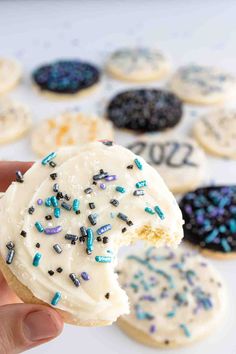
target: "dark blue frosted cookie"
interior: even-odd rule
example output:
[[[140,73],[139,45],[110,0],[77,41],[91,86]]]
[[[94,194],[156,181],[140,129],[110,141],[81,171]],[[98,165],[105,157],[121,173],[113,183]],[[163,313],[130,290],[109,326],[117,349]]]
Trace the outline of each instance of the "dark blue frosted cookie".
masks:
[[[41,66],[34,71],[32,76],[35,83],[39,89],[43,91],[60,95],[61,94],[75,94],[79,93],[84,90],[89,88],[98,83],[100,77],[100,73],[98,69],[94,66],[88,63],[77,60],[62,60]]]
[[[201,188],[197,189],[193,192],[187,193],[180,202],[180,207],[182,211],[185,222],[184,229],[184,239],[206,251],[211,255],[220,256],[227,256],[236,257],[236,185],[233,186],[217,186]]]
[[[113,122],[116,127],[129,129],[135,131],[144,132],[161,131],[174,126],[179,122],[182,116],[182,102],[177,96],[167,91],[152,89],[140,89],[136,90],[131,90],[122,92],[114,97],[109,104],[107,110],[107,117]]]

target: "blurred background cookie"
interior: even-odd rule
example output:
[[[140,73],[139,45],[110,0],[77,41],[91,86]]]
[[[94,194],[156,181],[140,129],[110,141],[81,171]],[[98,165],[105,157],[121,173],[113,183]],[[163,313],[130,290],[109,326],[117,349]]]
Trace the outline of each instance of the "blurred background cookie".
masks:
[[[91,115],[80,112],[75,112],[65,112],[49,119],[42,121],[33,131],[31,139],[33,149],[38,155],[42,156],[63,146],[79,146],[89,142],[105,139],[113,140],[113,131],[112,124],[104,119]]]
[[[160,134],[149,134],[143,135],[134,142],[126,147],[130,149],[136,154],[141,156],[158,171],[171,191],[175,193],[182,193],[194,189],[200,185],[205,176],[206,162],[206,158],[204,153],[192,139],[178,137],[174,135],[161,136]]]
[[[0,57],[0,94],[3,94],[11,90],[16,86],[19,81],[21,77],[22,71],[20,64],[15,59],[5,58]]]
[[[235,217],[236,213],[236,186],[216,186],[200,188],[185,195],[180,202],[180,207],[185,221],[184,228],[184,239],[194,245],[199,247],[204,254],[221,259],[230,259],[236,257],[236,221]]]
[[[168,60],[165,57],[159,50],[145,47],[138,47],[134,48],[123,48],[119,49],[112,53],[108,60],[106,64],[106,69],[109,74],[115,78],[121,80],[133,82],[142,82],[158,80],[163,79],[168,73],[170,68]]]
[[[170,80],[169,87],[172,91],[182,99],[187,102],[197,104],[210,104],[221,103],[232,97],[236,97],[236,78],[231,74],[227,73],[220,69],[213,67],[205,66],[194,64],[188,64],[190,65],[183,66],[179,68]]]
[[[226,302],[226,293],[218,272],[202,257],[195,252],[191,252],[180,247],[176,250],[165,249],[159,250],[153,247],[145,248],[129,254],[118,268],[119,280],[129,297],[130,301],[130,314],[121,317],[118,324],[125,333],[135,340],[144,344],[155,347],[172,348],[188,345],[205,337],[212,333],[221,322],[225,312]]]

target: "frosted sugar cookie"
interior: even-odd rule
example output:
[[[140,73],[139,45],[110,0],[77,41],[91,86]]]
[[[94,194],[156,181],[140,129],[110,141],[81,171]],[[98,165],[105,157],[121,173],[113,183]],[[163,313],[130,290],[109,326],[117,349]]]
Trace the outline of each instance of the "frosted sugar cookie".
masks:
[[[182,103],[175,95],[167,91],[154,89],[132,89],[134,90],[125,91],[118,94],[111,100],[107,108],[107,115],[117,128],[125,128],[137,132],[148,132],[161,131],[175,126],[180,121],[183,112]]]
[[[197,120],[194,126],[194,135],[197,140],[203,147],[208,152],[214,155],[223,157],[236,159],[236,111],[231,111],[222,110],[209,113]]]
[[[205,66],[191,64],[179,68],[170,80],[169,87],[174,93],[182,99],[187,102],[198,104],[212,104],[224,102],[224,101],[233,96],[236,97],[236,79],[233,75],[226,73],[222,70],[217,68]]]
[[[199,247],[204,254],[217,258],[224,259],[236,258],[236,221],[235,217],[236,213],[236,186],[231,186],[215,186],[196,189],[195,191],[188,193],[182,198],[180,205],[185,222],[184,229],[184,239],[194,245]]]
[[[149,48],[141,47],[135,48],[123,48],[116,51],[111,55],[107,62],[106,67],[109,74],[115,78],[122,80],[134,82],[143,82],[148,81],[159,80],[163,78],[168,74],[169,70],[169,62],[162,53],[158,50]]]
[[[188,345],[214,332],[215,328],[219,325],[225,312],[226,294],[219,275],[215,269],[202,257],[192,252],[179,248],[173,252],[168,249],[156,249],[152,247],[129,255],[119,266],[119,279],[122,286],[129,296],[131,311],[129,315],[122,316],[118,321],[119,326],[123,329],[126,334],[137,341],[150,346],[165,348],[174,348]]]
[[[89,63],[76,60],[61,60],[46,64],[39,67],[34,71],[32,76],[34,83],[41,93],[45,93],[52,98],[66,98],[79,95],[84,94],[90,93],[92,89],[96,87],[100,79],[100,73],[97,67]]]
[[[175,193],[182,193],[193,189],[199,186],[199,184],[203,181],[205,174],[206,160],[205,155],[201,149],[196,144],[193,139],[185,138],[179,138],[172,135],[169,135],[162,137],[156,134],[152,134],[148,135],[143,135],[127,147],[136,154],[141,156],[158,171],[171,191]]]
[[[22,72],[20,65],[16,60],[7,58],[2,58],[1,56],[0,61],[0,95],[5,93],[13,89],[19,81],[21,76]]]
[[[0,251],[0,266],[7,280],[21,299],[28,303],[41,303],[53,306],[60,312],[66,322],[87,326],[107,325],[116,320],[118,316],[128,312],[128,297],[118,284],[117,276],[114,272],[118,247],[138,239],[148,240],[158,247],[165,244],[176,246],[183,236],[182,225],[182,215],[175,200],[156,171],[142,159],[123,147],[105,141],[87,144],[79,149],[75,147],[65,148],[50,154],[41,161],[34,164],[23,177],[19,170],[16,175],[16,181],[9,187],[0,203],[1,236]]]
[[[110,122],[95,116],[78,112],[65,112],[53,118],[42,121],[33,131],[31,141],[33,150],[42,157],[49,152],[57,149],[62,146],[75,145],[79,146],[89,142],[105,139],[112,140],[113,138],[113,132],[112,125]]]
[[[8,99],[1,99],[0,102],[0,144],[7,143],[15,140],[19,138],[27,132],[31,126],[31,114],[27,106],[19,102]]]

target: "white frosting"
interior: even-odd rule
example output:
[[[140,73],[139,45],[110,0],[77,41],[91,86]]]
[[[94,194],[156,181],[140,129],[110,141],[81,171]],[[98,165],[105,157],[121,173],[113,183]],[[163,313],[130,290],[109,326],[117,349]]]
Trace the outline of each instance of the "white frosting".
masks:
[[[194,130],[195,136],[201,145],[207,150],[213,154],[225,157],[232,158],[236,158],[236,111],[231,111],[222,110],[218,111],[214,111],[205,115],[195,123]]]
[[[176,135],[170,134],[162,135],[161,137],[157,134],[150,134],[148,135],[144,135],[139,138],[133,143],[128,146],[135,153],[141,156],[160,173],[165,182],[172,192],[177,193],[183,192],[197,188],[204,178],[205,176],[206,158],[204,153],[196,144],[193,139],[177,137]]]
[[[50,119],[45,120],[36,127],[32,135],[32,146],[35,152],[42,156],[63,146],[71,146],[75,145],[79,146],[89,142],[105,139],[112,140],[113,138],[113,132],[112,125],[110,122],[98,117],[78,112],[65,112]]]
[[[11,89],[16,85],[19,80],[21,76],[21,68],[18,62],[12,59],[6,58],[0,58],[0,94],[2,94]]]
[[[179,243],[183,235],[182,230],[182,215],[175,200],[156,171],[139,157],[144,169],[140,170],[134,165],[133,169],[127,169],[127,165],[133,164],[136,156],[124,148],[116,145],[106,146],[101,143],[90,143],[80,149],[76,148],[65,148],[60,150],[54,160],[57,165],[55,169],[48,165],[44,166],[39,161],[24,175],[24,183],[13,183],[7,191],[0,204],[1,240],[0,249],[2,256],[6,258],[8,251],[5,244],[10,241],[14,241],[16,253],[10,269],[23,284],[27,286],[36,297],[49,303],[57,290],[62,296],[57,307],[70,313],[82,322],[95,321],[114,321],[119,315],[128,311],[128,303],[126,295],[119,287],[116,276],[113,271],[118,243],[128,243],[132,238],[137,237],[137,233],[144,225],[160,231],[153,241],[158,245]],[[53,218],[49,221],[45,220],[45,215],[53,215],[53,207],[38,206],[36,201],[57,194],[52,191],[54,183],[58,183],[60,191],[71,196],[70,205],[75,198],[79,199],[81,213],[77,216],[74,211],[68,211],[61,208],[61,218]],[[86,243],[78,243],[73,245],[63,237],[68,233],[80,236],[80,226],[91,227],[94,233],[94,249],[91,255],[86,254]],[[38,220],[44,228],[62,225],[62,231],[55,235],[46,235],[38,232],[34,225]],[[104,180],[98,181],[97,186],[92,184],[92,176],[98,174],[101,168],[111,175],[117,175],[117,180],[108,182]],[[112,224],[112,230],[102,234],[110,239],[106,245],[96,240],[96,230],[106,224]],[[157,215],[150,215],[143,210],[147,206],[153,207],[158,204],[165,214],[165,219],[161,220]],[[147,180],[147,187],[141,188],[146,191],[144,196],[133,196],[136,181]],[[129,226],[117,217],[118,211],[126,214],[133,222],[134,226]],[[99,263],[94,260],[96,255],[113,257],[111,263]],[[75,273],[81,280],[81,286],[76,288],[69,277],[69,273]],[[41,253],[42,257],[38,267],[32,266],[32,260],[37,252]],[[91,226],[87,215],[97,213],[97,226]],[[80,272],[87,272],[91,278],[88,282],[81,279]],[[63,250],[61,254],[57,254],[53,248],[54,244],[59,244]],[[126,189],[126,193],[120,193],[115,190],[116,186],[122,186]],[[109,203],[112,198],[119,200],[119,206],[115,207]],[[83,191],[90,186],[93,190],[92,194],[87,194]],[[32,205],[36,209],[31,216],[27,211]],[[57,173],[57,180],[52,180],[48,174]],[[87,203],[94,202],[96,208],[92,211]],[[27,237],[20,236],[21,230],[27,231]],[[100,189],[100,183],[106,184],[106,190]],[[56,269],[62,266],[63,272],[59,274]],[[56,271],[53,276],[48,275],[49,270]],[[110,298],[106,299],[105,294],[110,292]],[[34,247],[38,241],[42,247]],[[126,226],[127,232],[120,232]]]
[[[179,247],[175,252],[167,249],[160,249],[148,248],[137,251],[132,255],[137,256],[139,260],[126,258],[119,266],[120,273],[119,278],[121,284],[127,293],[129,297],[131,308],[131,313],[122,317],[125,322],[134,328],[143,332],[147,335],[159,345],[174,346],[186,345],[204,336],[214,330],[215,326],[219,324],[225,311],[225,288],[222,286],[220,277],[216,270],[202,257],[195,252],[191,252]],[[153,319],[147,319],[145,313],[153,316]],[[171,280],[170,283],[165,276],[169,276]],[[152,267],[149,270],[147,264]],[[160,272],[164,272],[164,277]]]
[[[161,78],[166,75],[169,70],[169,64],[167,60],[163,54],[159,51],[154,49],[146,48],[124,48],[114,52],[109,59],[107,63],[107,68],[110,73],[116,77],[121,79],[135,81],[140,81],[153,80]]]
[[[19,102],[6,99],[2,99],[0,102],[0,143],[6,143],[15,139],[19,137],[25,133],[29,129],[31,125],[31,114],[27,106]]]
[[[171,90],[184,100],[188,102],[203,104],[209,104],[214,103],[221,102],[232,96],[236,94],[236,80],[234,76],[230,74],[226,73],[222,70],[217,68],[191,64],[179,68],[176,73],[172,77],[169,84]]]

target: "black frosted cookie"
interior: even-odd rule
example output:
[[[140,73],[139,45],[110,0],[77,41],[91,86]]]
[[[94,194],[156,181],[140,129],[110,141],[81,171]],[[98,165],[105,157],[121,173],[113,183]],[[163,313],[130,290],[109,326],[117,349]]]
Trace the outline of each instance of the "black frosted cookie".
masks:
[[[201,188],[197,189],[193,192],[187,193],[180,202],[180,207],[182,211],[185,222],[184,227],[184,239],[195,245],[200,246],[200,248],[208,251],[212,255],[218,256],[222,255],[234,257],[236,256],[236,185],[230,186],[217,186]]]
[[[41,66],[34,71],[32,76],[35,83],[42,91],[48,91],[55,94],[74,94],[78,93],[83,90],[89,88],[95,84],[99,82],[100,73],[98,69],[94,66],[88,63],[77,60],[63,60]]]
[[[108,118],[113,122],[116,127],[130,129],[136,131],[146,132],[159,131],[175,126],[180,121],[182,114],[182,103],[179,98],[170,92],[156,89],[140,89],[134,90],[125,91],[115,96],[108,105],[107,112]]]

